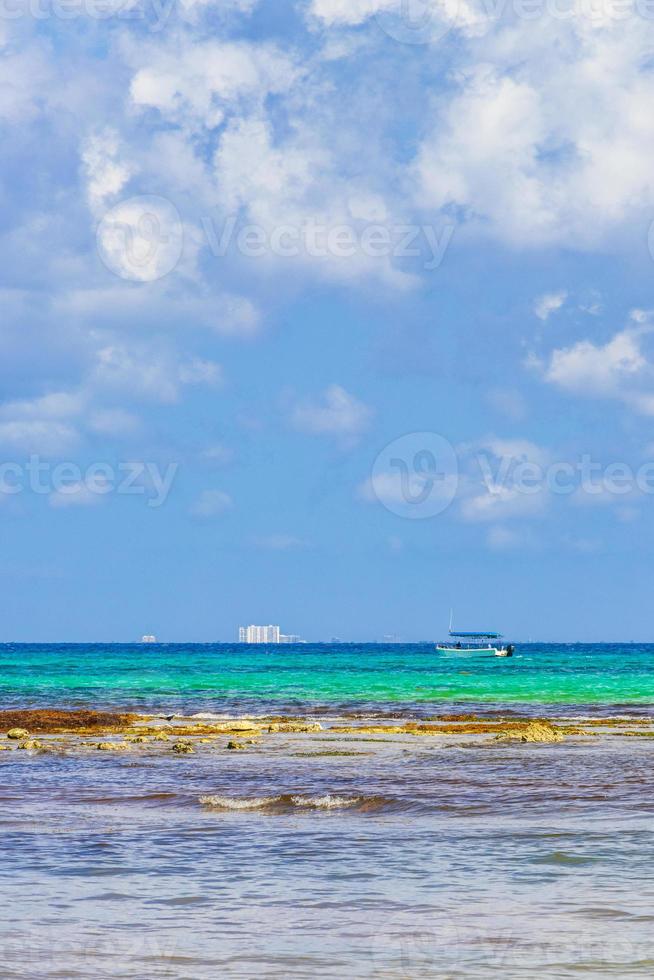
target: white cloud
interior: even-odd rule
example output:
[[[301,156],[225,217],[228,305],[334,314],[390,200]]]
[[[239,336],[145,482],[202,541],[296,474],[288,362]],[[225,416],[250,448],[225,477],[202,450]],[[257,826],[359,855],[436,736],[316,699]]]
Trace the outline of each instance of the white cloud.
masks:
[[[130,166],[120,159],[120,143],[118,135],[114,130],[108,128],[87,138],[83,144],[81,158],[87,181],[87,189],[90,205],[94,213],[98,213],[108,198],[113,197],[121,191],[129,179],[132,172]]]
[[[217,490],[205,490],[199,496],[190,508],[190,514],[197,518],[206,519],[221,516],[233,506],[232,498],[225,492]]]
[[[551,452],[547,449],[538,445],[530,440],[522,438],[505,438],[494,436],[490,436],[478,442],[474,448],[476,454],[489,454],[494,457],[496,461],[527,462],[532,462],[544,467],[551,461]]]
[[[79,443],[79,433],[75,427],[66,423],[50,419],[20,419],[20,420],[0,422],[0,446],[19,452],[41,454],[47,456],[56,456],[75,450]]]
[[[73,451],[79,446],[80,436],[77,421],[86,407],[86,396],[77,392],[57,391],[27,399],[16,400],[0,405],[0,443],[5,449],[54,456]]]
[[[0,45],[3,49],[0,61],[0,120],[12,124],[25,123],[41,113],[47,108],[54,79],[52,65],[45,46],[27,43],[18,51],[14,45],[2,45],[2,37],[0,34]]]
[[[343,178],[331,138],[320,134],[307,118],[301,117],[284,140],[275,139],[273,128],[265,118],[255,116],[233,121],[224,131],[214,159],[221,210],[226,214],[244,213],[244,223],[255,225],[265,238],[264,250],[252,267],[290,269],[299,265],[331,281],[351,283],[367,279],[380,280],[393,288],[407,289],[417,285],[415,276],[394,266],[393,241],[374,250],[367,246],[365,235],[371,224],[370,215],[384,215],[383,227],[393,227],[388,205],[381,195],[372,193],[360,180]],[[345,248],[339,244],[338,233],[345,229],[347,236]],[[274,250],[271,243],[278,241]]]
[[[194,385],[203,384],[214,386],[221,384],[223,379],[223,373],[221,365],[215,362],[197,358],[193,358],[180,366],[179,373],[179,379],[182,384]]]
[[[554,350],[545,374],[546,380],[561,387],[574,391],[596,394],[608,394],[620,389],[622,384],[642,372],[647,365],[640,349],[640,338],[634,331],[626,330],[617,334],[604,345],[597,345],[588,340],[581,341],[570,347]]]
[[[213,386],[222,382],[222,367],[215,362],[194,358],[184,359],[178,364],[178,355],[173,351],[140,345],[128,346],[122,343],[114,343],[98,348],[95,357],[95,365],[89,377],[88,384],[91,389],[115,389],[126,392],[130,395],[164,403],[174,403],[179,399],[180,386],[206,384]]]
[[[485,489],[475,492],[461,502],[461,514],[464,520],[471,522],[494,522],[505,521],[517,518],[526,518],[538,516],[543,510],[545,506],[545,489],[540,487],[537,493],[525,493],[517,486],[496,486],[491,490]]]
[[[593,250],[600,246],[616,247],[615,235],[649,215],[654,205],[654,178],[650,164],[654,149],[654,119],[647,109],[654,98],[654,78],[647,59],[651,43],[649,27],[635,14],[618,23],[610,18],[604,25],[581,4],[566,18],[553,16],[546,8],[538,22],[501,15],[484,35],[463,43],[454,89],[440,95],[431,132],[423,141],[415,161],[417,197],[437,208],[456,206],[463,222],[479,232],[516,246],[562,245]]]
[[[35,419],[39,420],[72,418],[79,415],[85,407],[85,399],[81,394],[63,391],[59,391],[36,397],[32,399],[26,399],[0,404],[0,418],[7,419]]]
[[[411,39],[412,34],[419,33],[423,40],[439,41],[449,28],[475,28],[489,17],[481,3],[477,10],[466,0],[422,0],[413,7],[406,5],[406,0],[310,0],[309,13],[326,26],[356,27],[373,17],[381,17],[381,27],[389,29],[392,38],[401,39],[405,36]]]
[[[139,108],[155,108],[164,118],[187,126],[195,122],[211,129],[221,125],[229,109],[245,100],[260,105],[269,94],[286,92],[299,75],[299,69],[290,56],[273,45],[211,41],[180,44],[176,41],[173,45],[152,44],[133,52],[132,58],[141,63],[131,82],[130,93],[133,104]]]
[[[324,392],[321,401],[307,401],[297,404],[292,413],[292,423],[298,430],[312,434],[333,436],[349,439],[354,439],[362,435],[369,427],[373,414],[370,408],[337,384],[332,384]]]
[[[537,299],[534,305],[534,313],[541,321],[546,321],[550,315],[559,310],[565,302],[567,295],[567,291],[561,291],[552,293],[544,294]]]
[[[226,337],[249,339],[256,336],[261,325],[261,311],[253,301],[237,294],[206,290],[201,296],[189,294],[180,289],[169,289],[166,282],[139,282],[138,284],[122,283],[112,286],[75,288],[57,295],[53,300],[53,310],[56,314],[84,322],[90,319],[97,324],[107,323],[113,325],[118,317],[154,328],[165,326],[185,330],[189,323]]]
[[[546,360],[532,360],[532,364],[542,375],[545,381],[565,390],[584,397],[614,398],[621,401],[640,414],[654,415],[654,359],[643,348],[645,340],[653,331],[636,317],[637,326],[620,331],[604,344],[597,344],[589,340],[582,340],[567,348],[555,349]]]
[[[312,15],[319,19],[326,25],[342,25],[353,26],[361,24],[366,20],[382,11],[397,5],[397,0],[311,0],[309,9]]]

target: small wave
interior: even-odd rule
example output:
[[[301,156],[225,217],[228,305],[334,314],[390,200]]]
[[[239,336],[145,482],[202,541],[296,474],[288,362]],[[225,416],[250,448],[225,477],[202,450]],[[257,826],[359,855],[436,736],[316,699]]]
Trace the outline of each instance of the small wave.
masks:
[[[221,796],[203,796],[198,800],[201,804],[221,809],[234,810],[245,810],[262,808],[269,806],[274,803],[281,801],[282,797],[262,797],[247,799],[238,799]]]
[[[298,807],[319,808],[331,809],[355,806],[362,801],[362,797],[341,797],[328,794],[321,796],[306,797],[298,796],[291,796],[292,804]]]
[[[392,804],[392,801],[377,797],[355,796],[341,796],[327,793],[322,795],[307,795],[285,794],[267,797],[235,798],[217,795],[199,797],[199,802],[203,805],[218,809],[235,811],[265,809],[277,812],[287,812],[301,810],[327,810],[355,808],[362,812],[378,809]]]

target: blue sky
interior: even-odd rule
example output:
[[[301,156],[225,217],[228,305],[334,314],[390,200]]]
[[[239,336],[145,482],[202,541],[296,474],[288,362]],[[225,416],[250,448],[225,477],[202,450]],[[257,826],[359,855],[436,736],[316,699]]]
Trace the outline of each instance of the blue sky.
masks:
[[[519,639],[652,639],[650,616],[654,438],[654,321],[652,317],[654,186],[652,20],[643,6],[573,4],[565,18],[546,0],[529,17],[518,0],[489,6],[475,0],[215,0],[49,3],[4,4],[0,24],[1,219],[0,442],[2,640],[131,640],[151,631],[164,640],[233,640],[239,624],[275,622],[310,639],[432,639],[443,634],[452,605],[462,628],[500,628]]]

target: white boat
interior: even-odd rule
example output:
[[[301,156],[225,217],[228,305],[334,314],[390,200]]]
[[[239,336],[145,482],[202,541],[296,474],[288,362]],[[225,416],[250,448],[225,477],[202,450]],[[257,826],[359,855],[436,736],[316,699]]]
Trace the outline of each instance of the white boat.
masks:
[[[494,632],[475,632],[465,631],[461,632],[453,631],[450,623],[449,638],[448,642],[436,644],[436,651],[455,656],[470,657],[486,655],[486,656],[509,657],[513,656],[514,649],[513,645],[504,643],[502,634]]]

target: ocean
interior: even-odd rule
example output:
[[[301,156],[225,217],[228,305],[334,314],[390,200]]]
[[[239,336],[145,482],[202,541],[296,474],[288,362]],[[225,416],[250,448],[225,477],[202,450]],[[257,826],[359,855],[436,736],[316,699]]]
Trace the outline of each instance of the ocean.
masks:
[[[98,752],[94,740],[67,736],[49,751],[0,751],[0,885],[5,912],[0,927],[2,978],[170,978],[459,977],[642,977],[654,974],[653,776],[654,646],[622,645],[520,645],[513,659],[440,657],[431,646],[334,645],[258,648],[223,645],[5,645],[0,648],[0,708],[122,709],[150,716],[156,724],[224,723],[226,719],[305,719],[322,727],[313,733],[286,731],[244,741],[240,751],[228,751],[226,738],[196,743],[193,754],[175,755],[168,743],[147,741],[124,752]],[[528,742],[481,732],[421,735],[401,730],[405,725],[474,718],[492,727],[515,719],[548,718],[566,732],[560,742]]]

